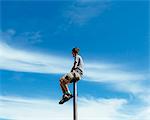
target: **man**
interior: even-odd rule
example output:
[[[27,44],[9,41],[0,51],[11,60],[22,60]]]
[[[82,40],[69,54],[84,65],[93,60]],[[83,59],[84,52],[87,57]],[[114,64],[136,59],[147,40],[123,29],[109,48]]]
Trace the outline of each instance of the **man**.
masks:
[[[79,54],[79,48],[73,48],[72,50],[72,54],[74,58],[74,63],[70,73],[65,74],[60,80],[60,86],[62,90],[63,94],[62,100],[60,100],[59,104],[63,104],[66,100],[68,100],[73,97],[69,90],[68,85],[68,84],[73,82],[74,81],[76,82],[81,79],[81,78],[83,74],[83,68],[84,64],[82,58]]]

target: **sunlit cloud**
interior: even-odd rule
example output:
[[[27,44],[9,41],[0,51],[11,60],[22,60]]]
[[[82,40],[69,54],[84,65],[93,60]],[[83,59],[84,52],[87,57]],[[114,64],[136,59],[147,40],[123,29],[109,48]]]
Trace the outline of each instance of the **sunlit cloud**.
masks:
[[[96,17],[100,15],[100,14],[104,12],[104,11],[108,6],[108,4],[109,6],[108,1],[90,1],[78,0],[74,2],[73,3],[73,4],[69,6],[67,10],[65,11],[64,15],[67,20],[68,20],[69,24],[72,24],[83,25],[90,21],[91,19]]]
[[[64,56],[51,54],[42,53],[38,53],[27,49],[25,50],[15,48],[12,46],[5,43],[5,39],[1,38],[0,41],[0,69],[3,70],[7,70],[23,72],[31,72],[47,74],[64,74],[68,72],[70,72],[70,70],[73,64],[73,60],[72,57],[68,58]],[[111,61],[108,63],[98,62],[98,60],[93,62],[88,59],[88,61],[84,61],[85,65],[84,74],[83,80],[93,82],[99,82],[111,83],[112,85],[112,89],[114,90],[126,92],[131,93],[142,99],[146,96],[145,95],[143,91],[147,91],[147,88],[145,88],[141,85],[136,83],[139,81],[148,80],[148,76],[147,73],[145,73],[138,71],[130,71],[130,67],[124,65],[111,63]],[[10,36],[16,34],[15,31],[10,29],[7,32],[10,39],[14,39]]]
[[[71,101],[65,104],[61,105],[59,105],[57,100],[47,99],[39,99],[23,98],[11,96],[1,96],[0,99],[1,103],[0,105],[2,110],[0,113],[0,117],[2,118],[20,120],[27,120],[25,119],[31,120],[35,119],[38,120],[45,119],[62,120],[71,120],[73,116],[73,110],[72,106]],[[110,99],[101,99],[83,98],[79,98],[78,103],[78,118],[81,120],[92,120],[90,119],[97,120],[101,119],[104,120],[149,120],[150,116],[150,105],[144,106],[140,108],[138,107],[133,107],[129,105],[127,100],[125,99],[116,99],[118,98]]]
[[[73,59],[70,58],[60,57],[48,54],[36,53],[29,51],[21,50],[13,48],[5,43],[4,42],[0,42],[0,69],[16,71],[27,72],[46,73],[59,74],[63,74],[69,72],[73,64]],[[118,81],[139,80],[144,80],[148,77],[145,74],[135,73],[128,71],[122,70],[124,69],[120,66],[114,64],[100,63],[85,62],[85,70],[84,79],[90,81],[101,82],[105,82],[109,81],[113,82]]]
[[[0,98],[1,102],[1,108],[3,109],[0,114],[1,117],[3,118],[19,120],[30,120],[37,119],[35,120],[47,119],[49,118],[55,120],[71,120],[72,118],[72,105],[70,102],[63,105],[59,105],[58,102],[58,101],[49,99],[51,100],[37,99],[22,98],[14,97],[5,97],[1,96]],[[90,119],[97,120],[101,119],[106,120],[116,120],[121,117],[123,118],[127,118],[128,116],[118,110],[122,108],[123,104],[124,105],[127,103],[126,100],[122,99],[99,99],[93,100],[95,99],[80,98],[79,101],[78,112],[78,116],[80,120],[92,120]],[[91,114],[86,114],[89,113]]]
[[[1,42],[3,39],[5,43],[13,45],[22,46],[26,46],[38,44],[43,42],[42,40],[42,36],[40,31],[36,31],[28,32],[27,31],[22,33],[19,33],[13,29],[8,29],[5,31],[1,31],[0,34]]]
[[[24,51],[15,49],[11,47],[4,43],[0,42],[0,67],[1,69],[17,71],[28,72],[46,73],[63,73],[68,71],[66,71],[68,67],[69,66],[65,66],[70,64],[70,61],[66,60],[68,59],[53,56],[49,55],[46,55],[29,52]],[[63,61],[63,63],[62,65],[60,61]]]

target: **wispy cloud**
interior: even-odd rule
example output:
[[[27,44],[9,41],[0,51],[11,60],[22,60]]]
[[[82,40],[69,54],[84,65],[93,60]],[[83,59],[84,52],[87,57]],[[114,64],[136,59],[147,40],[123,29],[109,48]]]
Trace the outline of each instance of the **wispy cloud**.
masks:
[[[17,49],[11,46],[4,42],[6,40],[2,38],[0,40],[0,69],[4,70],[8,70],[26,72],[46,73],[47,74],[64,74],[70,71],[71,66],[72,67],[73,63],[73,59],[65,57],[66,56],[60,56],[50,54],[36,53],[32,51],[27,50]],[[90,60],[86,61],[85,59],[85,73],[83,79],[87,81],[95,82],[99,82],[112,83],[112,86],[113,90],[121,91],[126,92],[132,93],[142,99],[145,95],[143,91],[147,91],[148,89],[143,87],[141,84],[138,84],[138,81],[148,80],[148,74],[143,72],[134,70],[130,71],[130,67],[122,65],[111,63],[111,61],[108,63],[95,62],[90,62]],[[12,34],[16,34],[14,30],[9,30],[9,34],[14,35]],[[13,39],[13,36],[12,38],[9,39]]]
[[[68,72],[66,71],[68,67],[70,62],[66,59],[54,56],[48,55],[46,55],[35,53],[19,50],[12,48],[6,44],[1,42],[0,43],[0,59],[1,57],[0,64],[0,68],[3,69],[17,71],[30,72],[47,73],[61,73]],[[60,61],[62,61],[65,63],[63,64],[61,64]],[[65,64],[67,64],[68,66],[65,67]]]
[[[65,10],[64,14],[63,14],[65,18],[69,24],[82,25],[84,25],[90,21],[91,19],[96,17],[102,14],[106,9],[109,5],[109,4],[108,0],[104,0],[106,1],[102,0],[99,1],[95,0],[94,1],[88,0],[77,0],[72,3],[74,4],[72,4]]]
[[[4,43],[0,42],[0,65],[0,69],[3,69],[17,71],[29,72],[46,73],[52,73],[59,74],[69,72],[71,67],[72,67],[73,62],[74,61],[68,58],[55,56],[50,54],[48,55],[39,53],[35,53],[30,51],[24,51],[13,48]],[[113,82],[118,81],[138,80],[142,80],[147,78],[145,74],[135,73],[128,71],[123,70],[123,68],[122,67],[114,64],[100,63],[85,62],[85,80],[99,82],[105,82],[109,81]]]
[[[145,85],[147,86],[143,85],[142,84],[143,81],[127,81],[123,82],[119,82],[115,84],[112,84],[111,90],[112,89],[116,91],[120,91],[128,93],[129,97],[130,96],[129,100],[131,101],[133,105],[139,106],[141,104],[143,104],[150,107],[150,89],[149,91],[150,84]],[[140,107],[138,107],[141,109],[144,109]],[[147,79],[145,82],[148,81]],[[136,103],[133,102],[136,101]],[[138,100],[138,104],[137,103]],[[134,107],[133,108],[134,110]]]
[[[22,120],[30,120],[37,119],[35,120],[47,119],[49,118],[55,120],[60,120],[58,119],[65,120],[71,120],[72,118],[72,104],[67,104],[69,103],[60,106],[56,100],[49,100],[33,99],[10,97],[2,97],[0,98],[1,102],[1,106],[2,110],[0,114],[1,117],[9,119]],[[121,117],[122,118],[126,118],[126,115],[118,110],[121,109],[124,104],[126,104],[126,100],[122,99],[98,99],[96,100],[92,99],[82,98],[80,99],[79,100],[79,105],[78,109],[79,109],[78,113],[80,120],[92,120],[90,119],[97,120],[101,119],[106,120],[116,120]],[[89,114],[86,113],[91,113]]]
[[[72,118],[72,105],[70,102],[63,105],[59,105],[57,100],[48,99],[37,99],[13,97],[6,96],[2,96],[0,97],[1,105],[0,104],[1,108],[0,116],[3,118],[19,120],[31,120],[35,119],[38,120],[45,119],[62,120],[71,120]],[[150,106],[144,106],[140,108],[136,107],[137,108],[132,108],[132,106],[128,105],[128,101],[124,99],[101,99],[83,98],[79,98],[78,105],[78,116],[80,120],[100,120],[98,119],[106,120],[149,120],[150,116]]]
[[[12,45],[16,44],[14,45],[23,46],[27,46],[37,44],[42,42],[42,36],[40,31],[25,32],[17,34],[19,33],[17,32],[13,29],[7,29],[6,31],[2,32],[0,32],[0,36],[1,40],[3,40],[7,43]]]
[[[70,71],[70,67],[71,68],[73,63],[73,59],[58,56],[42,54],[43,53],[35,53],[30,51],[26,51],[20,50],[13,48],[6,44],[2,42],[0,42],[0,69],[5,70],[17,71],[26,72],[34,72],[38,73],[55,74],[64,74]],[[143,73],[132,72],[125,70],[124,71],[124,66],[110,63],[86,62],[85,60],[85,73],[83,78],[85,81],[96,82],[100,82],[111,83],[112,87],[109,89],[113,89],[115,91],[119,91],[126,92],[130,94],[135,96],[143,102],[146,102],[146,98],[150,92],[148,92],[149,90],[148,88],[140,84],[143,80],[148,80],[148,77],[146,73],[142,74]]]
[[[0,58],[1,56],[0,63],[0,69],[10,70],[17,71],[29,72],[46,73],[51,73],[60,74],[69,72],[71,67],[72,67],[73,61],[73,60],[64,57],[60,57],[53,55],[49,54],[49,55],[39,53],[35,53],[30,51],[27,51],[16,49],[10,46],[3,42],[0,42]],[[104,82],[110,81],[112,82],[117,81],[136,80],[144,80],[148,78],[147,74],[138,73],[129,71],[125,71],[121,65],[117,65],[108,63],[99,63],[85,62],[85,77],[84,75],[85,80],[99,82]]]

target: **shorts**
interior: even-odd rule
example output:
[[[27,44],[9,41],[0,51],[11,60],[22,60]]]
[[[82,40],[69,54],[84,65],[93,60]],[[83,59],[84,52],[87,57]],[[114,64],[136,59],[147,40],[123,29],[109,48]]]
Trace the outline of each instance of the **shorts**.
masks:
[[[78,80],[80,80],[82,76],[82,74],[81,76],[79,72],[78,74],[78,72],[74,70],[74,71],[66,74],[61,78],[67,83],[71,83],[74,78]]]

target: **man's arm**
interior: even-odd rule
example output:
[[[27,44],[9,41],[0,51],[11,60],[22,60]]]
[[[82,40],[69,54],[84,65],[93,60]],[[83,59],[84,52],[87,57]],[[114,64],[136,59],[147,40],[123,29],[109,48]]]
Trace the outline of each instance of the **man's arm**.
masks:
[[[73,71],[74,70],[77,63],[78,62],[74,61],[74,64],[71,70],[72,73]]]

